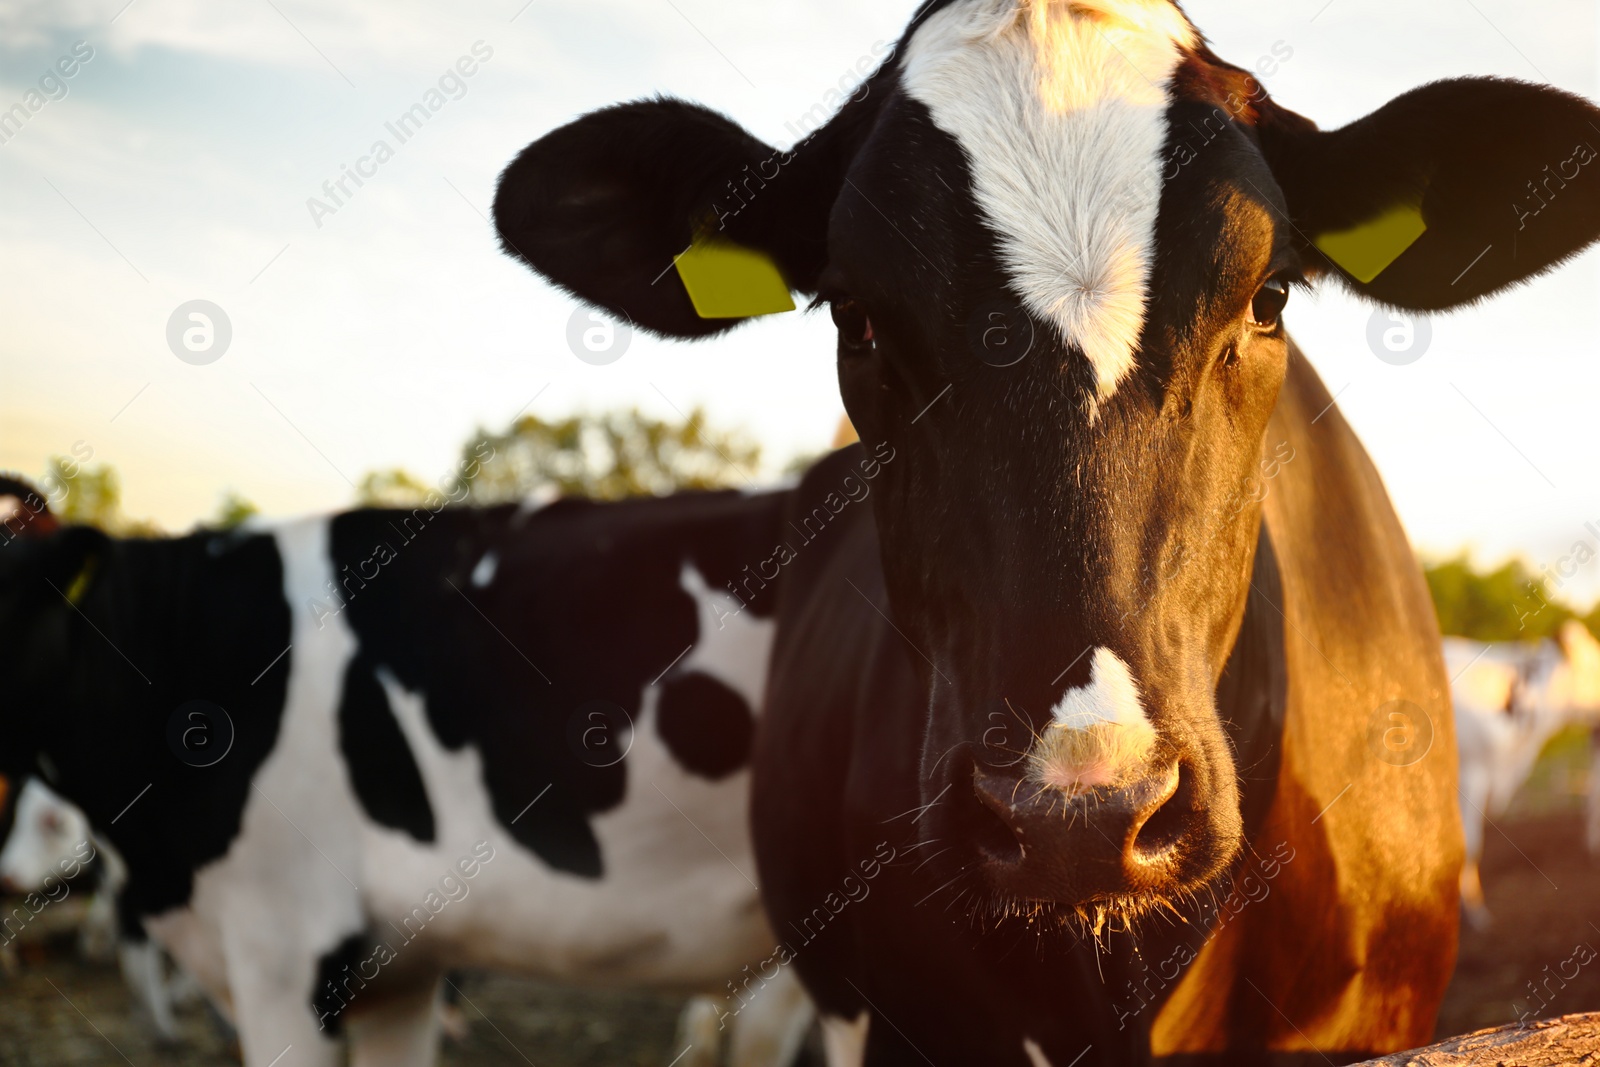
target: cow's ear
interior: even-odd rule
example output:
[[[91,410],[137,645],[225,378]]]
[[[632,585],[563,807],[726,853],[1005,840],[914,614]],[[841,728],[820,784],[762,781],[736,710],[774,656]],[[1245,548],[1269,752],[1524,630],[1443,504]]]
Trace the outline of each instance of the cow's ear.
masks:
[[[1406,93],[1375,112],[1339,130],[1322,132],[1308,121],[1269,102],[1257,121],[1262,147],[1287,200],[1290,214],[1315,270],[1332,271],[1361,294],[1393,306],[1421,310],[1443,309],[1469,302],[1537,274],[1581,250],[1600,234],[1600,111],[1581,98],[1547,87],[1509,80],[1480,78],[1439,81]]]
[[[776,267],[782,287],[807,292],[818,271],[827,212],[837,189],[814,189],[815,168],[795,165],[794,154],[769,147],[724,116],[682,100],[658,99],[615,106],[591,113],[534,141],[502,172],[493,211],[504,250],[576,296],[657,333],[681,338],[715,333],[743,320],[737,317],[701,317],[673,263],[697,238],[711,237],[763,254]]]

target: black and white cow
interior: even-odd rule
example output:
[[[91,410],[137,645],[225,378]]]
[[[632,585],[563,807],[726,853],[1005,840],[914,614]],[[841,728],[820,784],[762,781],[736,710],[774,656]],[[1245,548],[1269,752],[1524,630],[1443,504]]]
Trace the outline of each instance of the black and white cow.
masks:
[[[703,1037],[733,1023],[734,1060],[745,1065],[785,1063],[803,1037],[810,1011],[796,980],[757,998],[733,983],[774,946],[758,897],[748,823],[748,760],[774,625],[772,595],[736,597],[730,584],[775,542],[787,494],[705,494],[606,505],[577,501],[476,510],[446,507],[441,496],[414,510],[361,510],[275,526],[166,539],[113,539],[86,527],[7,539],[0,548],[0,637],[7,683],[0,760],[13,781],[35,771],[82,809],[128,867],[120,911],[173,955],[237,1024],[247,1066],[342,1063],[341,1032],[357,1065],[433,1063],[441,976],[452,967],[500,968],[590,984],[647,986],[724,994],[717,1011],[695,1013]]]
[[[656,99],[599,110],[535,141],[503,173],[494,211],[505,249],[580,298],[666,336],[704,336],[740,320],[698,317],[694,296],[666,269],[684,249],[730,242],[769,256],[787,286],[832,307],[842,396],[863,441],[890,450],[870,511],[843,512],[785,573],[769,702],[756,747],[754,818],[768,908],[821,1012],[834,1064],[1131,1064],[1168,1051],[1243,1063],[1274,1052],[1353,1057],[1425,1043],[1453,963],[1461,847],[1448,690],[1428,591],[1375,470],[1281,320],[1291,287],[1330,278],[1383,305],[1428,311],[1466,304],[1542,271],[1588,244],[1600,230],[1600,112],[1577,97],[1521,82],[1467,78],[1428,85],[1329,133],[1273,101],[1251,74],[1218,58],[1169,0],[938,0],[921,6],[893,55],[831,121],[788,151],[773,150],[722,116],[683,101]],[[874,451],[850,450],[807,476],[795,514],[814,515]]]

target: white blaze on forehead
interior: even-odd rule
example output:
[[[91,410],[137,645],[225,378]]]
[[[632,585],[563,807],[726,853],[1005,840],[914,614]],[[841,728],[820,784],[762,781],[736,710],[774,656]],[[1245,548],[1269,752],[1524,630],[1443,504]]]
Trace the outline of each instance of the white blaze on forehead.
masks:
[[[1081,0],[1071,3],[1024,0],[959,0],[928,18],[909,41],[902,80],[909,95],[928,107],[936,124],[956,138],[968,158],[979,206],[999,238],[1001,258],[1026,306],[1083,351],[1096,372],[1099,401],[1110,397],[1133,366],[1144,315],[1162,177],[1160,157],[1167,131],[1168,84],[1185,48],[1194,47],[1194,31],[1170,0]]]

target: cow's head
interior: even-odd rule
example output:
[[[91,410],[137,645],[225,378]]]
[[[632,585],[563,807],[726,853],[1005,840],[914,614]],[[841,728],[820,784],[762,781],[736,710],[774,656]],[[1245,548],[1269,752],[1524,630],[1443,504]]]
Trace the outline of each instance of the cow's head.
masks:
[[[1251,75],[1216,58],[1169,0],[957,0],[924,6],[891,57],[835,116],[787,153],[773,150],[718,114],[678,100],[652,100],[596,111],[535,141],[504,172],[494,210],[506,250],[579,297],[662,335],[693,338],[740,321],[701,318],[670,265],[690,243],[722,238],[769,255],[790,287],[832,307],[844,404],[866,442],[888,441],[898,454],[873,497],[894,618],[930,663],[922,789],[953,867],[981,870],[992,901],[1132,909],[1204,884],[1235,856],[1242,831],[1235,768],[1213,695],[1243,614],[1261,518],[1249,486],[1290,353],[1281,315],[1293,285],[1329,276],[1379,303],[1410,309],[1451,308],[1505,287],[1575,252],[1600,231],[1600,115],[1584,101],[1548,88],[1494,79],[1429,84],[1331,133],[1274,103]]]
[[[82,598],[107,541],[105,535],[88,527],[61,527],[44,494],[21,479],[0,475],[0,677],[6,678],[6,696],[0,703],[0,773],[16,784],[32,772],[46,732],[60,717],[50,714],[70,697],[62,691],[62,679],[69,676],[67,665],[69,626],[76,602]]]
[[[88,840],[90,829],[86,818],[80,810],[54,793],[37,778],[29,778],[23,786],[15,806],[15,819],[11,834],[0,848],[0,892],[19,894],[35,893],[47,888],[51,879],[59,877],[58,861],[72,854],[79,844]]]

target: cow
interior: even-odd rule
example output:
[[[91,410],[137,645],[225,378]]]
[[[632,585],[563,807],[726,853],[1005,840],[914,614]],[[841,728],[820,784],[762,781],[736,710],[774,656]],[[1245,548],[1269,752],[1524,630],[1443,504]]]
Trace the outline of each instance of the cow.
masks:
[[[93,893],[79,918],[78,945],[80,957],[93,962],[116,959],[137,1005],[160,1041],[172,1046],[180,1040],[174,1009],[200,999],[200,990],[184,972],[173,969],[163,950],[149,940],[137,924],[122,928],[116,902],[127,879],[126,867],[113,849],[91,830],[86,816],[77,807],[55,793],[36,776],[23,782],[17,800],[15,821],[0,850],[0,892],[29,896],[41,907],[58,905],[73,890],[62,878],[88,869],[89,874],[75,884],[79,891]],[[15,909],[0,918],[0,926],[9,926],[8,920],[17,922],[15,931],[7,930],[0,940],[26,932],[35,912],[31,907],[25,912]]]
[[[1452,636],[1444,640],[1445,663],[1449,672],[1460,763],[1460,805],[1466,852],[1460,883],[1464,915],[1480,930],[1491,925],[1491,915],[1484,901],[1479,871],[1487,822],[1501,815],[1531,773],[1546,743],[1569,724],[1595,724],[1600,717],[1600,645],[1582,622],[1571,618],[1562,623],[1554,638],[1531,644],[1519,642],[1486,643]],[[1597,784],[1590,780],[1591,797]]]
[[[712,493],[604,504],[575,500],[469,509],[436,492],[415,509],[372,509],[172,538],[118,539],[78,525],[30,536],[17,508],[0,549],[0,643],[8,685],[0,768],[14,782],[35,773],[79,808],[127,866],[121,917],[173,956],[236,1026],[246,1067],[343,1063],[342,1037],[354,1064],[432,1064],[441,978],[452,968],[505,969],[570,981],[722,994],[713,1011],[690,1011],[695,1063],[716,1062],[707,1041],[730,1029],[735,1063],[784,1065],[804,1038],[811,1011],[794,977],[735,1002],[727,994],[774,943],[759,900],[747,821],[750,745],[774,627],[774,597],[737,598],[728,585],[775,541],[786,492]]]
[[[1332,132],[1285,108],[1247,71],[1220,59],[1170,0],[935,0],[921,5],[892,52],[826,123],[786,150],[771,147],[712,109],[665,97],[606,107],[538,137],[503,169],[493,207],[502,250],[586,304],[667,338],[707,337],[803,298],[832,312],[841,396],[863,443],[815,467],[800,484],[793,513],[827,525],[787,555],[767,705],[755,747],[753,818],[768,913],[819,1010],[832,1064],[1129,1064],[1172,1053],[1246,1064],[1276,1053],[1349,1058],[1426,1043],[1453,964],[1462,850],[1448,690],[1432,606],[1417,563],[1372,463],[1283,322],[1293,288],[1333,281],[1388,309],[1422,313],[1468,304],[1539,273],[1591,243],[1600,227],[1593,166],[1600,111],[1555,89],[1495,78],[1439,81]],[[869,508],[834,509],[865,463],[882,466]]]
[[[87,959],[107,959],[112,955],[116,941],[114,894],[120,872],[112,865],[88,866],[101,858],[83,813],[35,778],[28,778],[18,791],[12,824],[0,847],[0,893],[15,896],[37,895],[42,900],[70,891],[57,889],[87,869],[92,869],[95,894],[80,931],[80,950]],[[10,941],[24,930],[25,922],[13,928],[4,920],[17,918],[13,915],[0,917],[0,940]]]

